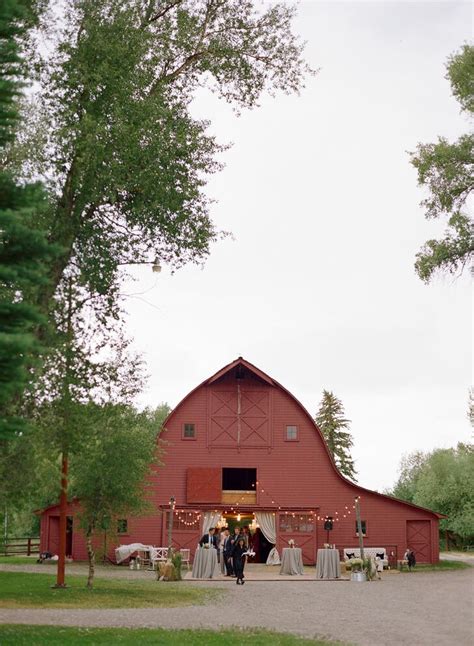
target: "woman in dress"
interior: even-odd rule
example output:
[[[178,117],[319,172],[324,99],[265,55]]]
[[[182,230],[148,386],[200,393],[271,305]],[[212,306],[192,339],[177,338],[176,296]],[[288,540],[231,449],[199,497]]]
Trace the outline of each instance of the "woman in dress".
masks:
[[[245,543],[245,539],[243,537],[239,537],[232,549],[232,560],[233,570],[236,577],[236,583],[242,585],[244,584],[244,567],[246,562],[247,556],[243,554],[245,554],[247,550]]]

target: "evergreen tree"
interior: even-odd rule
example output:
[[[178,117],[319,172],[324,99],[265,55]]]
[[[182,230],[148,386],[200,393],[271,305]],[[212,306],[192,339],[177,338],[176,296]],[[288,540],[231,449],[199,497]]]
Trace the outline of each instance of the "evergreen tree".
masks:
[[[41,349],[33,333],[34,329],[42,320],[38,310],[31,303],[34,292],[45,285],[47,261],[53,257],[53,249],[48,243],[44,234],[34,226],[47,203],[40,185],[19,186],[7,172],[0,170],[0,439],[13,436],[25,428],[24,420],[14,414],[14,407],[31,377],[30,369],[35,357]],[[0,152],[13,138],[18,115],[15,102],[19,94],[20,80],[23,74],[22,61],[19,50],[19,40],[32,18],[31,3],[20,3],[15,0],[7,0],[0,9]]]
[[[322,401],[315,417],[315,421],[322,433],[325,439],[330,452],[338,468],[343,475],[355,481],[356,471],[350,452],[353,442],[350,432],[348,432],[350,421],[345,418],[344,408],[341,401],[330,391],[324,390]]]

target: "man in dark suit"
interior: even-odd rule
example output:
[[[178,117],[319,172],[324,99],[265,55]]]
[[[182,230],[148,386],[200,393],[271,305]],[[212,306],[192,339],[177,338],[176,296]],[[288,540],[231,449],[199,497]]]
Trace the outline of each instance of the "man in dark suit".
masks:
[[[211,527],[206,534],[203,535],[199,543],[201,547],[206,544],[207,544],[211,547],[218,548],[217,540],[217,536],[215,534],[215,528]]]
[[[233,542],[231,538],[229,530],[226,528],[224,531],[225,537],[223,547],[223,555],[226,572],[225,576],[233,576],[234,572],[233,573],[233,568],[231,555],[233,546]]]

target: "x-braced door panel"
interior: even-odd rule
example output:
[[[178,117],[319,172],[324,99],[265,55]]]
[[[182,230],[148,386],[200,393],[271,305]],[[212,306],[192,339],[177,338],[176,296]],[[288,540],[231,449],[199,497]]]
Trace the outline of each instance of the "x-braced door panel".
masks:
[[[271,445],[270,421],[270,393],[265,389],[259,388],[253,389],[243,388],[238,383],[235,390],[215,390],[210,393],[209,445],[213,447],[227,447],[244,448],[267,447]]]

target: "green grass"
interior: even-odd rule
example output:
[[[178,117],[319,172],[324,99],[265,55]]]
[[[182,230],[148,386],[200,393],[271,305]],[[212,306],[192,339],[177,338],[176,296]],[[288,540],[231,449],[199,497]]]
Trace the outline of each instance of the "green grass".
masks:
[[[13,565],[22,564],[20,565],[29,564],[35,564],[38,558],[38,555],[33,556],[0,556],[0,564],[8,564]]]
[[[164,583],[153,580],[105,579],[94,579],[94,587],[91,591],[85,587],[86,581],[85,577],[71,576],[66,577],[67,589],[52,589],[56,578],[49,574],[34,574],[18,572],[0,572],[0,608],[115,608],[138,607],[168,607],[204,604],[222,594],[222,590],[215,590],[190,586],[185,583]]]
[[[307,639],[288,634],[277,633],[260,630],[242,630],[238,628],[220,631],[200,630],[129,629],[125,628],[74,628],[42,626],[4,625],[0,627],[0,645],[5,646],[33,646],[47,644],[60,646],[70,644],[108,645],[123,644],[133,646],[144,644],[179,646],[183,645],[202,646],[235,646],[239,645],[266,646],[330,646],[340,642],[332,642]]]
[[[412,569],[412,573],[416,572],[439,571],[454,570],[469,569],[471,566],[469,564],[459,561],[446,560],[442,560],[435,564],[418,564]],[[406,567],[402,572],[410,573]]]

